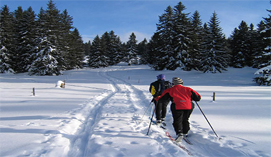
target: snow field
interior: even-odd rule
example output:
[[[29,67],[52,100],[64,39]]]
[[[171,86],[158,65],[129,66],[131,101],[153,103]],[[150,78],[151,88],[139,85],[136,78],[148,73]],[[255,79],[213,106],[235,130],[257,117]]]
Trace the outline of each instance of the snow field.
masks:
[[[271,142],[270,110],[271,92],[270,87],[258,87],[252,81],[254,69],[249,68],[237,69],[231,69],[227,72],[220,74],[203,74],[195,71],[185,72],[180,70],[172,71],[151,71],[148,66],[132,66],[120,65],[107,68],[74,70],[65,72],[63,76],[46,76],[42,77],[28,76],[23,74],[15,75],[0,74],[0,83],[1,102],[0,110],[0,156],[7,156],[189,156],[188,154],[173,144],[161,129],[153,125],[148,136],[146,135],[149,124],[149,117],[152,111],[148,106],[152,97],[148,90],[149,84],[155,80],[157,75],[161,73],[165,74],[168,81],[175,76],[181,77],[184,81],[184,85],[190,86],[202,95],[202,99],[199,103],[215,130],[222,139],[220,140],[215,136],[196,106],[190,118],[191,126],[189,138],[193,145],[182,143],[194,156],[271,156],[270,148]],[[168,130],[173,138],[175,134],[172,127],[172,118],[169,107],[166,121]],[[57,80],[66,80],[66,89],[54,88]],[[212,101],[212,92],[216,92],[216,102]],[[36,96],[32,96],[32,87],[36,87]]]

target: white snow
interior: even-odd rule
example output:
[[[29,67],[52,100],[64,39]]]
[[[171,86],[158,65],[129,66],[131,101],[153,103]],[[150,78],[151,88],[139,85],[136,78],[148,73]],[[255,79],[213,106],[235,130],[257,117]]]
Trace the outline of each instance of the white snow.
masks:
[[[175,76],[182,78],[185,85],[194,89],[202,95],[202,99],[199,104],[217,133],[222,139],[220,140],[214,135],[208,124],[197,107],[192,114],[190,120],[191,124],[190,139],[193,145],[181,142],[195,156],[271,156],[271,88],[266,86],[257,86],[252,80],[254,76],[255,69],[250,68],[236,69],[230,68],[225,72],[217,74],[202,73],[195,71],[188,72],[178,69],[174,71],[155,71],[144,65],[130,66],[119,64],[118,66],[96,69],[86,69],[66,71],[63,76],[29,76],[25,74],[0,74],[0,91],[1,95],[0,106],[0,156],[64,156],[72,157],[91,156],[95,157],[106,156],[163,156],[167,157],[174,156],[190,156],[171,142],[157,126],[152,126],[149,136],[146,135],[148,128],[151,110],[148,106],[152,97],[148,90],[151,82],[155,81],[157,75],[161,73],[165,74],[168,81]],[[172,117],[169,106],[166,119],[167,127],[172,137],[176,137],[172,127]],[[54,88],[57,80],[66,80],[65,88]],[[213,92],[216,92],[216,101],[212,101]],[[35,97],[31,92],[35,88]],[[147,108],[146,115],[142,116]]]

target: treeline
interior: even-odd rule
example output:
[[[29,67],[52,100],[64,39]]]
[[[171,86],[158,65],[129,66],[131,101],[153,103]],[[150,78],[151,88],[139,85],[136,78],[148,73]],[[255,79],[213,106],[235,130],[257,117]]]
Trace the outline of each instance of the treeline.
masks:
[[[196,70],[214,73],[221,72],[229,66],[237,68],[241,68],[246,66],[258,68],[268,67],[271,63],[271,33],[270,10],[267,10],[269,16],[262,19],[256,27],[252,24],[248,24],[243,20],[227,40],[220,26],[218,15],[214,12],[209,22],[203,24],[200,16],[200,12],[196,11],[191,15],[185,12],[185,7],[180,1],[175,7],[168,6],[165,11],[159,18],[157,25],[157,30],[149,41],[145,39],[138,43],[136,36],[133,32],[127,42],[122,42],[118,36],[113,31],[107,32],[100,36],[97,35],[92,42],[83,43],[81,38],[77,29],[72,26],[72,19],[65,9],[62,13],[56,8],[54,3],[50,0],[48,4],[47,10],[41,9],[37,17],[30,6],[25,12],[20,7],[12,13],[8,11],[8,7],[4,6],[1,10],[1,30],[0,69],[0,73],[9,72],[16,73],[27,72],[31,75],[59,75],[62,71],[87,66],[95,68],[111,66],[123,62],[130,64],[149,64],[154,70],[164,70],[162,69],[174,70],[179,67],[185,70]],[[265,74],[271,74],[269,69]]]
[[[10,73],[20,73],[27,72],[31,75],[57,75],[61,74],[61,71],[76,68],[82,68],[82,61],[84,57],[84,45],[77,29],[72,26],[73,22],[71,17],[65,9],[61,14],[54,3],[50,0],[48,4],[47,10],[40,9],[40,11],[37,17],[31,7],[26,10],[24,10],[20,7],[12,13],[6,5],[1,10],[1,15],[0,22],[1,26],[0,33],[1,31],[0,67],[0,72],[3,73],[9,72]]]
[[[142,57],[142,53],[140,52],[144,52],[147,44],[147,40],[146,39],[142,42],[146,43],[142,47],[141,43],[137,44],[136,35],[133,33],[131,34],[129,39],[126,43],[122,43],[120,39],[117,35],[115,35],[114,31],[109,31],[111,32],[105,32],[100,38],[98,35],[94,38],[92,44],[91,42],[85,43],[85,48],[87,64],[90,67],[97,68],[101,67],[105,67],[117,64],[121,62],[127,62],[129,65],[134,64],[147,64],[147,63]],[[142,50],[141,47],[143,48]]]
[[[166,69],[173,70],[179,67],[183,68],[185,70],[189,70],[193,69],[202,71],[215,73],[224,70],[229,66],[240,68],[247,66],[260,68],[265,66],[270,65],[270,48],[271,44],[270,33],[270,16],[259,23],[257,28],[255,29],[253,24],[247,25],[246,22],[242,21],[239,27],[235,29],[230,37],[226,39],[219,24],[219,20],[216,13],[214,12],[209,22],[202,25],[199,12],[195,11],[193,15],[189,18],[189,14],[184,12],[185,7],[180,1],[174,8],[168,7],[160,17],[159,23],[157,25],[157,30],[150,42],[150,62],[153,68],[159,70]]]

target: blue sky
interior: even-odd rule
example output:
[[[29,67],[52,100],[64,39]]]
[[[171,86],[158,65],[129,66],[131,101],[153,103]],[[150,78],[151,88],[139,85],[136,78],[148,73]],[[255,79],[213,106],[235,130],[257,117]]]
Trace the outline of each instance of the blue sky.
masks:
[[[131,33],[134,32],[139,42],[145,38],[149,40],[156,30],[156,25],[159,21],[159,16],[163,14],[168,6],[174,7],[178,4],[179,0],[53,0],[57,7],[61,12],[65,9],[67,9],[69,15],[73,17],[73,26],[79,30],[81,36],[85,42],[92,39],[97,35],[101,36],[104,32],[113,30],[115,34],[119,36],[123,42],[127,41]],[[265,10],[271,8],[269,0],[183,0],[181,1],[186,8],[185,13],[190,13],[191,16],[197,9],[199,12],[203,23],[208,22],[215,11],[218,15],[223,32],[228,38],[236,26],[237,28],[243,19],[248,24],[252,23],[256,26],[262,19],[262,17],[267,17],[269,13]],[[47,9],[47,4],[49,0],[0,0],[1,9],[6,4],[12,12],[21,6],[25,11],[30,5],[37,15],[41,9],[39,8]]]

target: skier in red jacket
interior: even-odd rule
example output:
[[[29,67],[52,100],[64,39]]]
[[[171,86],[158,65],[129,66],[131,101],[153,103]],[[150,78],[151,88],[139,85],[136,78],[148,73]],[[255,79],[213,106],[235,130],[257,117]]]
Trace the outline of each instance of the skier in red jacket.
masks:
[[[189,118],[194,108],[194,104],[193,104],[192,100],[197,101],[199,101],[201,98],[200,94],[199,94],[191,88],[183,86],[183,80],[177,77],[172,78],[172,83],[173,87],[169,88],[164,91],[160,97],[156,98],[156,102],[157,101],[162,98],[163,99],[164,99],[169,97],[172,101],[171,108],[173,119],[173,126],[177,136],[176,141],[177,142],[181,142],[183,136],[187,134],[190,129]]]

